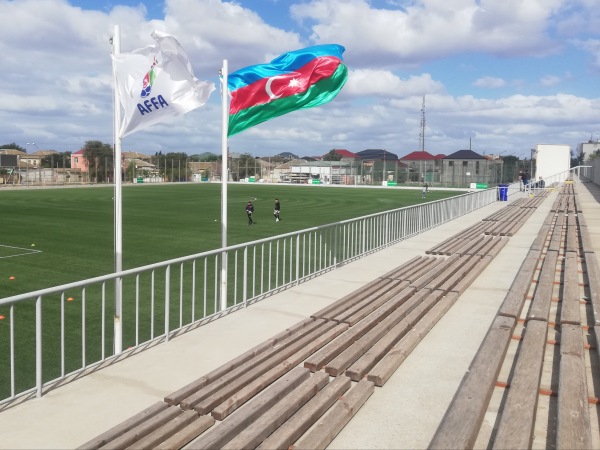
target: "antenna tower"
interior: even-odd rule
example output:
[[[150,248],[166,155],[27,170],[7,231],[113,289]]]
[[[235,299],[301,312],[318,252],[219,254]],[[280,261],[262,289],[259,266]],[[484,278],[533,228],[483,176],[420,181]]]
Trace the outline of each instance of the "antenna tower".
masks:
[[[425,130],[426,126],[425,109],[425,96],[423,96],[422,106],[421,111],[421,119],[419,141],[419,147],[420,151],[425,151]]]

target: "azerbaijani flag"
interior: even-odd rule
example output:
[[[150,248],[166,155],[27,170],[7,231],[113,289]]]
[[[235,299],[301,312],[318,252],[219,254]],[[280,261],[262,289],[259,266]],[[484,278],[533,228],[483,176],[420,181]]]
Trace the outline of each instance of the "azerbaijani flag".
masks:
[[[342,57],[345,47],[335,44],[314,46],[286,53],[265,64],[249,66],[228,75],[228,87],[231,97],[230,103],[228,137],[255,125],[298,109],[314,107],[328,102],[334,98],[347,81],[348,72]]]

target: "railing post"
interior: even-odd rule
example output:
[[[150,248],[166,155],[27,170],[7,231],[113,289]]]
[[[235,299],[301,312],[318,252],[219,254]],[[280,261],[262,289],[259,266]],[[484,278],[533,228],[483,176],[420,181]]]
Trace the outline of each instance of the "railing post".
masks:
[[[248,248],[247,245],[244,249],[243,272],[242,281],[243,279],[243,285],[242,292],[244,307],[248,306],[247,305],[247,275],[248,271],[247,267],[248,253]]]
[[[165,336],[165,342],[169,342],[169,333],[170,311],[170,265],[166,266],[165,275],[165,322],[164,326]]]
[[[296,283],[294,284],[298,285],[299,284],[300,274],[300,234],[297,234],[296,237]]]
[[[36,300],[36,334],[35,338],[36,346],[36,395],[38,398],[42,396],[42,390],[43,380],[42,375],[43,371],[42,364],[42,297],[38,296]]]
[[[335,224],[334,228],[334,232],[333,253],[333,267],[337,267],[337,262],[338,242],[338,234],[339,226]]]

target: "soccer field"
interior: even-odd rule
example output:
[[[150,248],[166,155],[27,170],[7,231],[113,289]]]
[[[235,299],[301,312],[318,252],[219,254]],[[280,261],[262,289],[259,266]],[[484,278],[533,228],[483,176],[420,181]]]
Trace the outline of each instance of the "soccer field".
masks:
[[[113,222],[114,188],[110,187],[0,190],[1,223],[0,246],[0,299],[19,294],[112,273],[114,265]],[[111,325],[113,319],[114,283],[90,285],[83,290],[66,291],[61,295],[47,295],[40,304],[42,365],[36,363],[37,307],[35,299],[19,303],[14,309],[7,305],[0,306],[0,400],[10,396],[13,373],[17,393],[35,387],[35,367],[43,367],[43,381],[54,380],[104,358],[114,347]],[[421,190],[284,185],[234,184],[228,186],[228,245],[237,244],[456,195],[460,192],[432,191],[427,199],[421,199]],[[126,185],[123,190],[123,267],[127,269],[219,248],[221,244],[221,184],[216,184]],[[151,340],[167,328],[172,331],[194,317],[209,317],[217,308],[215,290],[216,273],[200,264],[174,267],[169,276],[175,279],[186,276],[181,288],[152,272],[123,280],[123,348]],[[248,226],[245,208],[249,199],[255,206],[255,225]],[[281,221],[277,223],[272,215],[275,197],[281,200]],[[254,282],[267,278],[270,290],[272,272],[249,275]],[[268,255],[284,255],[287,249],[276,246]],[[199,276],[197,286],[204,291],[193,294],[195,286],[191,272]],[[235,260],[229,260],[229,267],[237,266]],[[180,300],[167,303],[166,297]],[[199,308],[195,316],[192,308]]]
[[[2,213],[0,221],[0,298],[114,272],[114,187],[92,187],[0,191],[0,206]],[[228,222],[227,243],[231,245],[361,216],[461,194],[455,191],[430,191],[426,200],[421,199],[420,189],[333,187],[324,186],[240,183],[228,185]],[[221,185],[212,183],[201,184],[129,185],[123,187],[123,267],[127,269],[218,248],[221,244]],[[249,199],[254,203],[256,225],[248,227],[245,206]],[[275,197],[281,200],[281,221],[276,223],[272,215]]]

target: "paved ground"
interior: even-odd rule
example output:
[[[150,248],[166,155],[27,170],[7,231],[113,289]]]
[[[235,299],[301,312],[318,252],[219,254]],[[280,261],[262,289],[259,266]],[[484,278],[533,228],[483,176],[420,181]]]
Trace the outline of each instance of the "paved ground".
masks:
[[[0,448],[13,449],[74,448],[168,395],[183,386],[386,272],[416,256],[422,256],[427,249],[506,206],[506,202],[498,202],[461,218],[295,287],[155,347],[143,351],[47,393],[41,399],[33,399],[0,412]],[[459,384],[557,195],[553,192],[485,270],[413,352],[384,386],[376,390],[359,412],[331,443],[329,449],[374,449],[425,448],[431,439]],[[577,183],[576,188],[596,251],[600,255],[600,188],[594,185]],[[524,194],[517,193],[509,197],[509,202]]]

